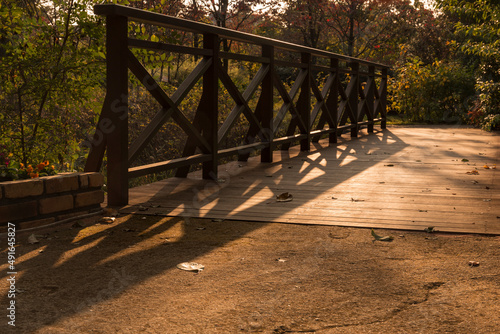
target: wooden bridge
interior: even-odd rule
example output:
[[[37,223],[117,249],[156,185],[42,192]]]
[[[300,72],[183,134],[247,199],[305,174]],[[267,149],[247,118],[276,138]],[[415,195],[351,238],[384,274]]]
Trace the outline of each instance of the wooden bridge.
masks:
[[[433,226],[434,230],[500,234],[498,179],[496,168],[500,145],[498,136],[471,129],[452,127],[425,128],[401,127],[386,129],[387,66],[306,47],[118,5],[97,5],[94,12],[107,18],[107,93],[86,166],[87,171],[100,171],[105,152],[107,156],[108,205],[124,207],[122,211],[158,215],[177,215],[218,219],[240,219],[271,222],[307,223],[422,230]],[[198,65],[170,97],[130,50],[139,48],[189,54],[200,58]],[[167,161],[131,167],[135,160],[165,122],[172,118],[187,135],[183,155]],[[160,110],[137,139],[128,137],[128,87],[129,69],[159,103]],[[129,22],[136,22],[203,35],[203,48],[136,39],[128,36]],[[257,63],[260,68],[243,93],[220,63],[222,59]],[[191,121],[178,106],[198,81],[202,81],[203,93],[194,117]],[[175,168],[177,177],[129,190],[128,179]],[[236,122],[243,114],[250,125],[241,145],[221,148],[222,143]],[[260,55],[251,55],[220,51],[221,38],[259,46]],[[234,107],[221,123],[218,102],[220,82],[234,99]],[[297,76],[288,90],[279,73],[282,68],[296,69]],[[219,166],[219,159],[237,155],[237,161]],[[258,91],[260,95],[253,110],[249,101]],[[202,164],[202,171],[189,173],[190,167]],[[260,156],[250,157],[252,151],[260,151]],[[380,130],[375,130],[376,123],[380,123]]]

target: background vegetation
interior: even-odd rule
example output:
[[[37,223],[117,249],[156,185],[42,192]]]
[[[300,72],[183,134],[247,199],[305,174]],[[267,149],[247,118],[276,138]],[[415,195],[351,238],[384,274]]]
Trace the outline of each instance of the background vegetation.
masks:
[[[306,45],[392,65],[389,112],[399,115],[404,122],[472,124],[487,130],[500,129],[500,4],[495,0],[436,0],[432,8],[419,1],[399,0],[298,0],[267,1],[231,0],[116,0],[118,3]],[[83,142],[93,133],[103,100],[105,83],[104,26],[103,18],[92,15],[92,7],[97,0],[3,0],[0,4],[0,149],[3,163],[33,165],[49,161],[58,170],[82,169],[87,151]],[[168,92],[173,92],[197,59],[184,56],[143,51],[137,55]],[[168,123],[138,160],[141,164],[168,159],[180,155],[185,138],[174,123]],[[143,129],[158,107],[146,91],[132,80],[130,102],[131,138]],[[139,25],[131,26],[130,34],[151,40],[200,46],[201,37]],[[225,62],[225,66],[242,91],[257,70],[255,64],[240,62]],[[180,107],[191,120],[202,90],[197,86]],[[260,51],[231,41],[222,41],[221,49],[253,54]],[[242,141],[245,131],[245,122],[242,118],[227,139],[228,143]],[[226,91],[221,91],[222,114],[229,112],[232,107]],[[293,78],[292,73],[283,72],[283,78]]]

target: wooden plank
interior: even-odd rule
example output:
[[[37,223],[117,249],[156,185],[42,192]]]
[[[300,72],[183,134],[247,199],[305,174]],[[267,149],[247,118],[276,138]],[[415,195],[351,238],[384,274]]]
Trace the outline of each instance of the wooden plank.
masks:
[[[160,162],[136,167],[129,168],[128,173],[129,178],[133,178],[149,174],[156,173],[177,168],[183,166],[188,166],[193,164],[200,163],[210,160],[211,156],[208,154],[198,154],[194,155]]]
[[[176,53],[189,54],[199,56],[212,56],[212,51],[210,50],[198,48],[184,46],[172,44],[161,42],[154,42],[132,38],[129,38],[128,41],[129,47],[141,48],[144,49],[162,51],[166,51]]]
[[[440,231],[468,233],[500,234],[500,179],[497,169],[483,169],[484,164],[500,165],[500,135],[461,127],[392,127],[388,130],[367,134],[364,129],[358,139],[339,138],[339,144],[329,148],[326,140],[311,146],[311,152],[301,152],[296,145],[286,152],[274,152],[274,163],[261,165],[257,156],[243,164],[236,162],[219,167],[220,182],[202,180],[199,172],[191,173],[187,179],[169,179],[147,186],[131,189],[131,205],[124,210],[128,212],[137,211],[139,205],[160,204],[157,208],[148,208],[147,214],[172,215],[287,223],[332,225],[412,230],[421,231],[429,225]],[[276,202],[275,196],[282,192],[291,192],[294,197],[293,201],[285,203]],[[465,173],[477,168],[479,175],[469,175]]]

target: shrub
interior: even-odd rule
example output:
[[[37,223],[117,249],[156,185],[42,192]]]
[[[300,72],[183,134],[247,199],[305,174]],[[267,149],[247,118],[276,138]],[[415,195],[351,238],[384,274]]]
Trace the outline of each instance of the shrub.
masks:
[[[391,78],[389,89],[391,96],[390,106],[409,121],[414,122],[439,123],[459,123],[466,120],[466,116],[469,109],[469,102],[473,100],[475,93],[474,84],[475,80],[472,72],[458,63],[452,62],[437,61],[425,66],[418,57],[413,59],[397,68],[395,77]]]

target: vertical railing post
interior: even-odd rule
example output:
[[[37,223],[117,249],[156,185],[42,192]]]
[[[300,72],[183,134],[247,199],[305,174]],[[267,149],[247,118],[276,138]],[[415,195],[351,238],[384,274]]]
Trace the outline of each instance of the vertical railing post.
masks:
[[[300,147],[301,151],[310,151],[311,135],[311,127],[310,123],[311,113],[310,109],[311,109],[311,53],[302,53],[301,58],[301,62],[306,65],[307,75],[302,84],[300,94],[297,103],[297,108],[304,123],[306,127],[306,132],[301,134],[305,134],[307,138],[300,140]]]
[[[217,180],[218,174],[218,74],[217,72],[220,67],[219,48],[219,35],[205,33],[203,39],[203,48],[212,50],[212,64],[203,76],[203,99],[202,120],[201,124],[202,128],[202,134],[209,144],[211,151],[211,160],[204,162],[202,174],[204,179],[210,179]]]
[[[327,107],[331,114],[331,117],[335,123],[332,125],[335,129],[335,131],[329,134],[329,143],[337,143],[338,112],[339,90],[339,82],[338,78],[339,74],[339,60],[335,58],[331,58],[330,64],[331,68],[330,76],[331,75],[335,76],[335,80],[330,90],[326,103]]]
[[[351,72],[351,79],[352,89],[349,96],[349,105],[353,114],[351,121],[351,137],[357,137],[359,130],[358,120],[359,114],[358,106],[359,98],[359,63],[355,62],[350,62]]]
[[[269,70],[262,82],[262,88],[261,95],[262,103],[261,118],[262,126],[266,133],[263,134],[268,142],[268,146],[261,151],[261,162],[273,162],[273,139],[274,135],[273,130],[274,94],[273,74],[274,70],[274,47],[269,45],[262,45],[262,56],[269,59]]]
[[[388,71],[387,67],[382,69],[382,74],[381,83],[382,91],[380,95],[380,109],[382,121],[381,122],[381,127],[382,129],[386,129],[387,117],[387,112],[386,108],[387,104],[387,79]]]
[[[106,43],[107,89],[106,98],[109,103],[107,103],[103,112],[110,121],[106,123],[107,158],[107,175],[108,205],[115,206],[119,206],[128,204],[128,78],[127,55],[127,17],[110,15],[106,17]]]
[[[375,106],[374,92],[375,86],[375,67],[371,64],[368,71],[368,79],[365,88],[365,97],[369,115],[368,117],[371,122],[368,125],[368,133],[374,132],[374,122],[373,122]]]

